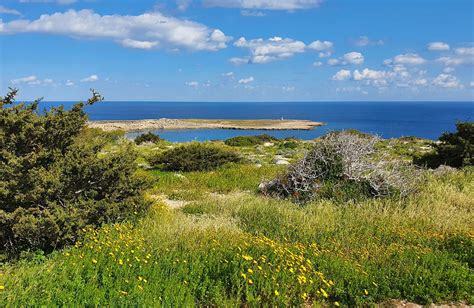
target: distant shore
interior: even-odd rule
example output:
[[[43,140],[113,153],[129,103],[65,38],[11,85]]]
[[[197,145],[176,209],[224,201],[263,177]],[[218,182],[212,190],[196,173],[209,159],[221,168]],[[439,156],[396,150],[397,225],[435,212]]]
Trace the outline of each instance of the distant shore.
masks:
[[[264,119],[254,120],[235,120],[213,119],[171,119],[163,118],[161,119],[127,120],[116,120],[94,121],[89,121],[88,126],[92,128],[99,128],[107,131],[120,130],[128,132],[150,130],[167,130],[190,129],[225,129],[248,130],[310,130],[315,127],[324,125],[324,123],[307,120],[268,120]]]

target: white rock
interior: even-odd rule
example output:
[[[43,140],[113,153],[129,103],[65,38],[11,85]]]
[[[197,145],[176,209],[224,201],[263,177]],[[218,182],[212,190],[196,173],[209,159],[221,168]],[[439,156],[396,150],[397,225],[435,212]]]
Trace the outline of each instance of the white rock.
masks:
[[[265,147],[270,147],[274,145],[275,144],[270,142],[266,142],[262,145]]]
[[[280,159],[279,161],[278,159],[275,163],[275,164],[280,165],[289,165],[290,163],[286,160],[284,160]]]

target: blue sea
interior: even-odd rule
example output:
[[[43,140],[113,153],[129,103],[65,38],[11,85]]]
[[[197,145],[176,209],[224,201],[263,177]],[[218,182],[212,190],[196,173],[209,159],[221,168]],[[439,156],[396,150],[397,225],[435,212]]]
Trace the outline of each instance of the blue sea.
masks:
[[[276,137],[295,137],[303,139],[312,139],[334,130],[355,129],[368,133],[377,134],[384,138],[407,136],[415,136],[434,140],[438,138],[441,133],[455,130],[455,122],[460,121],[474,121],[474,102],[257,102],[242,102],[238,103],[220,102],[102,102],[85,108],[91,120],[127,120],[169,118],[225,119],[304,119],[327,123],[326,125],[307,131],[298,130],[278,131],[205,129],[199,130],[153,131],[165,139],[172,141],[188,141],[195,140],[200,141],[222,139],[242,135],[270,134]],[[40,108],[48,108],[61,103],[42,102]],[[65,107],[70,107],[72,103],[64,103]],[[133,132],[129,136],[134,137]]]

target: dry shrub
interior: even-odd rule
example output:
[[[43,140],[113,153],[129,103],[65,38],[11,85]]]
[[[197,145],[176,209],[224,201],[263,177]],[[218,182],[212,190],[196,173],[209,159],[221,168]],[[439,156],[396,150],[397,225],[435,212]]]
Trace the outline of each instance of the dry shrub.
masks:
[[[391,195],[406,196],[415,190],[419,172],[412,164],[397,160],[388,160],[385,155],[381,155],[376,152],[376,145],[380,140],[377,136],[370,136],[358,135],[348,132],[332,132],[320,139],[309,152],[305,154],[304,158],[289,167],[288,171],[284,174],[271,181],[262,183],[260,187],[262,194],[283,198],[291,198],[298,203],[304,203],[317,197],[320,188],[329,183],[345,183],[350,184],[359,183],[372,196],[387,196]]]

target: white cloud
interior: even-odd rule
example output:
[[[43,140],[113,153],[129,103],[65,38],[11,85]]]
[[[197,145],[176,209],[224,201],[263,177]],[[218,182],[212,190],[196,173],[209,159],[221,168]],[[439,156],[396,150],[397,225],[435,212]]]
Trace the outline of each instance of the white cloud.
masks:
[[[349,64],[356,64],[358,65],[363,63],[364,61],[364,57],[361,53],[357,52],[348,52],[350,53],[346,53],[343,57],[344,62],[345,62]]]
[[[254,81],[254,77],[250,76],[250,77],[242,79],[241,79],[237,82],[240,84],[248,84]]]
[[[333,75],[332,79],[334,80],[341,81],[349,79],[351,76],[351,72],[349,70],[345,70],[343,69],[339,71],[334,75]]]
[[[10,83],[13,84],[18,84],[25,83],[36,82],[38,80],[36,76],[32,75],[30,76],[24,77],[11,80]]]
[[[53,84],[54,80],[49,78],[46,78],[42,80],[38,79],[35,75],[31,75],[31,76],[24,77],[11,80],[10,83],[14,85],[19,84],[38,85],[49,85]]]
[[[455,69],[451,67],[445,67],[443,70],[444,73],[450,73],[454,71],[455,71]]]
[[[323,41],[318,40],[314,41],[307,46],[308,49],[310,49],[318,51],[327,51],[332,50],[334,45],[332,42],[328,41]]]
[[[343,65],[355,64],[356,65],[363,64],[364,62],[364,57],[361,53],[357,52],[350,52],[345,54],[344,55],[344,56],[340,58],[336,59],[330,59],[328,60],[328,64],[332,66]]]
[[[428,50],[433,51],[446,51],[450,49],[450,48],[449,44],[442,42],[432,42],[428,44]]]
[[[64,84],[67,86],[74,86],[74,82],[70,81],[72,80],[66,80],[68,81]]]
[[[20,3],[56,3],[62,5],[68,5],[73,4],[77,2],[77,0],[19,0]]]
[[[390,65],[395,64],[395,65],[399,64],[404,65],[420,65],[426,63],[426,60],[417,54],[411,53],[406,53],[408,54],[403,54],[395,56],[393,59],[389,59],[384,61],[385,66],[386,65]]]
[[[455,51],[456,54],[462,56],[474,56],[474,47],[462,47],[460,48],[456,48]]]
[[[15,15],[19,15],[20,17],[21,13],[20,12],[14,9],[10,9],[0,5],[0,14],[6,14]]]
[[[94,82],[99,80],[99,77],[98,76],[94,74],[80,80],[80,82]]]
[[[222,76],[227,77],[232,77],[234,74],[234,72],[226,72],[228,73],[223,73]]]
[[[382,45],[384,44],[383,40],[371,40],[366,36],[360,36],[359,38],[354,40],[354,45],[361,47],[367,46],[370,45]]]
[[[303,42],[294,40],[289,38],[274,37],[266,40],[262,39],[253,39],[248,41],[243,36],[233,43],[235,47],[246,48],[250,51],[251,55],[247,60],[248,63],[262,64],[291,57],[297,53],[303,53],[305,50],[305,45]],[[230,61],[235,64],[243,64],[242,58],[232,58],[235,59]]]
[[[439,74],[431,83],[435,86],[445,88],[462,88],[462,85],[459,80],[455,76],[448,74]]]
[[[232,58],[229,59],[229,60],[232,64],[236,65],[240,65],[247,64],[249,63],[249,59],[248,58],[244,58],[234,57]]]
[[[424,78],[419,78],[421,79],[417,79],[413,81],[413,85],[418,86],[427,86],[428,84],[428,80]]]
[[[208,50],[215,51],[226,47],[226,43],[231,39],[218,29],[211,29],[204,25],[196,22],[166,16],[158,12],[147,13],[140,15],[100,15],[91,10],[69,10],[63,13],[45,14],[34,20],[15,20],[4,23],[0,21],[0,33],[6,34],[25,33],[43,33],[63,35],[78,38],[91,38],[111,40],[127,47],[148,49],[155,47],[164,46],[175,49],[183,48],[193,50]]]
[[[242,16],[251,17],[262,17],[266,16],[266,14],[260,11],[250,10],[241,10],[241,14]]]
[[[322,66],[323,64],[323,62],[319,61],[315,61],[313,64],[313,66],[318,67]]]
[[[293,86],[283,86],[282,89],[284,92],[293,92],[295,89],[295,87]]]
[[[125,39],[120,43],[125,47],[127,47],[141,49],[150,49],[158,45],[158,42],[142,41],[135,40],[131,39]]]
[[[359,70],[355,70],[353,74],[353,78],[358,81],[366,79],[378,80],[385,79],[388,75],[389,74],[385,71],[381,71],[373,70],[366,68],[360,72]]]
[[[190,82],[186,82],[185,85],[195,88],[197,88],[199,86],[199,82],[195,81],[188,81]]]
[[[474,81],[471,81],[469,84],[471,88],[474,88]]]
[[[177,5],[177,8],[182,11],[186,10],[189,6],[191,4],[192,0],[178,0],[176,1]]]
[[[238,8],[243,9],[250,9],[273,10],[286,10],[290,11],[302,9],[308,9],[318,7],[322,0],[204,0],[204,5],[210,7]]]

